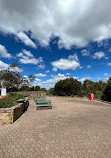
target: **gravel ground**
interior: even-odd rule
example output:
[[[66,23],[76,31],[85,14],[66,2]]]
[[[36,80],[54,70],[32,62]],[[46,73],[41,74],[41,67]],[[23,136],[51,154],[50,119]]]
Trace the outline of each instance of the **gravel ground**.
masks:
[[[0,158],[111,158],[111,105],[104,103],[96,101],[91,101],[87,99],[78,98],[56,97],[46,97],[52,101],[53,109],[45,110],[36,110],[34,101],[30,100],[30,105],[28,109],[14,124],[1,126],[0,129]]]

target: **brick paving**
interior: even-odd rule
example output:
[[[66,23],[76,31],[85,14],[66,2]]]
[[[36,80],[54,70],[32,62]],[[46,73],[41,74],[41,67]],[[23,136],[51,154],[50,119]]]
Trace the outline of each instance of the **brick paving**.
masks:
[[[36,110],[34,101],[30,100],[30,105],[27,111],[13,124],[0,126],[0,158],[111,158],[111,105],[110,105],[96,101],[91,101],[86,99],[76,98],[54,97],[47,97],[52,100],[53,108],[52,110]]]

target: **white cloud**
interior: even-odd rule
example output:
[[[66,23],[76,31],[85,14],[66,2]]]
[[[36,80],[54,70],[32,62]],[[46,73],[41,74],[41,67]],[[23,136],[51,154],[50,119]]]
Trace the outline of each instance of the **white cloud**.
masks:
[[[23,49],[22,52],[18,53],[17,56],[18,57],[23,57],[25,55],[29,57],[34,57],[32,53],[31,52],[26,50],[27,49]]]
[[[35,44],[25,33],[21,32],[19,32],[18,34],[17,32],[17,37],[23,42],[25,42],[23,43],[27,46],[30,46],[34,48],[37,48]]]
[[[2,70],[6,70],[9,66],[9,65],[5,63],[0,60],[0,72]]]
[[[104,59],[108,60],[109,58],[108,57],[104,57]]]
[[[70,55],[69,54],[68,59],[71,60],[79,61],[77,54],[76,53],[72,55]]]
[[[51,62],[52,66],[53,66],[58,69],[65,70],[72,69],[73,70],[77,70],[75,69],[80,68],[80,64],[78,60],[78,58],[76,54],[68,56],[68,59],[66,59],[62,58],[56,61]]]
[[[21,53],[19,53],[15,56],[19,57],[23,57],[24,56],[23,53],[19,52]]]
[[[88,50],[85,49],[81,51],[83,57],[84,56],[89,56],[90,54]]]
[[[40,82],[41,80],[42,79],[35,78],[36,83],[37,82]]]
[[[61,58],[60,60],[52,62],[51,64],[57,68],[62,70],[66,70],[70,69],[74,70],[78,68],[80,65],[78,62],[69,60],[70,59],[63,59]]]
[[[71,74],[69,73],[64,74],[69,76]]]
[[[34,57],[32,53],[31,52],[24,49],[22,52],[27,56],[30,57]]]
[[[6,0],[0,0],[0,31],[7,33],[13,33],[22,40],[25,44],[30,46],[35,47],[35,44],[30,40],[26,34],[26,32],[30,31],[31,38],[33,38],[39,41],[41,45],[45,46],[49,44],[50,38],[54,35],[60,38],[58,43],[59,47],[64,47],[70,49],[74,45],[80,47],[86,46],[89,42],[94,41],[99,41],[106,39],[111,38],[111,10],[110,8],[111,4],[111,0],[84,0],[53,0],[55,1],[50,0],[44,1],[46,0],[30,0],[32,1],[22,0],[17,1],[13,0],[8,1]]]
[[[107,63],[108,66],[111,66],[111,63]]]
[[[75,76],[75,77],[72,78],[77,79],[79,78]]]
[[[12,57],[10,53],[8,53],[5,47],[6,46],[4,46],[0,44],[0,56],[3,58],[11,58]]]
[[[52,71],[56,72],[57,70],[57,68],[55,67],[53,67]]]
[[[3,70],[4,70],[8,69],[10,65],[9,65],[5,63],[0,60],[0,71]],[[18,67],[13,67],[15,68],[10,68],[10,71],[22,72],[23,70]]]
[[[39,57],[39,64],[37,68],[38,70],[38,68],[41,69],[45,69],[45,64],[42,57]]]
[[[59,74],[55,76],[53,75],[50,76],[53,78],[46,81],[44,81],[41,83],[52,84],[53,87],[54,85],[54,84],[60,80],[63,80],[70,77],[63,75],[65,74],[57,73]]]
[[[79,80],[82,82],[86,81],[84,80],[89,80],[93,78],[91,77],[84,77]]]
[[[105,72],[104,76],[108,76],[107,72],[106,74]]]
[[[40,73],[39,74],[35,74],[36,77],[46,77],[48,75]]]
[[[45,65],[44,64],[40,64],[39,66],[38,64],[38,68],[43,69],[45,69]]]
[[[37,65],[39,62],[39,60],[35,58],[31,58],[31,60],[29,57],[25,56],[22,57],[24,58],[20,58],[19,61],[20,62],[24,64],[33,64]]]
[[[90,69],[91,69],[91,65],[87,65],[87,68]]]
[[[105,80],[108,81],[109,79],[109,77],[106,77]]]
[[[51,71],[48,70],[46,71],[45,72],[45,73],[49,73]]]
[[[33,82],[33,86],[42,86],[42,84],[37,82]]]
[[[100,59],[104,57],[105,57],[105,56],[104,52],[96,52],[93,56],[94,59]]]
[[[23,52],[18,53],[16,56],[20,58],[19,61],[20,63],[27,64],[32,64],[36,65],[41,63],[42,61],[43,63],[43,59],[44,58],[40,57],[37,59],[35,58],[31,52],[24,49],[24,50],[21,51]]]

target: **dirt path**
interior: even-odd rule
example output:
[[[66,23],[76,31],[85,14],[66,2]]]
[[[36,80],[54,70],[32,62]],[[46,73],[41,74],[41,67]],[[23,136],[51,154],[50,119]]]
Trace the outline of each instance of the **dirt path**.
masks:
[[[95,101],[91,101],[86,99],[76,98],[54,97],[47,97],[52,100],[53,109],[45,110],[35,110],[35,104],[31,99],[29,109],[13,124],[11,125],[5,125],[0,127],[0,158],[111,158],[111,105]]]

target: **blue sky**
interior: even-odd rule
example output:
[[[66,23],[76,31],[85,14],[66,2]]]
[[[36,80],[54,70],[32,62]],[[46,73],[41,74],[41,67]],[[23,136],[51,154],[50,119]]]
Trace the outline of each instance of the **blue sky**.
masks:
[[[33,0],[29,2],[20,0],[18,4],[18,0],[11,0],[10,2],[6,0],[0,0],[0,66],[0,70],[6,69],[8,66],[14,62],[18,62],[20,69],[17,70],[20,71],[21,75],[27,77],[31,74],[36,76],[34,83],[35,86],[39,85],[48,89],[54,86],[56,82],[62,79],[69,77],[73,77],[77,79],[82,82],[86,79],[89,79],[93,81],[97,81],[101,79],[105,82],[111,74],[111,10],[110,12],[111,1],[107,0],[107,2],[104,0],[100,1],[92,0],[87,1],[85,0],[71,0],[67,1],[63,0],[55,0],[53,3],[51,0],[47,0],[47,2],[43,0],[37,1],[38,0]]]

